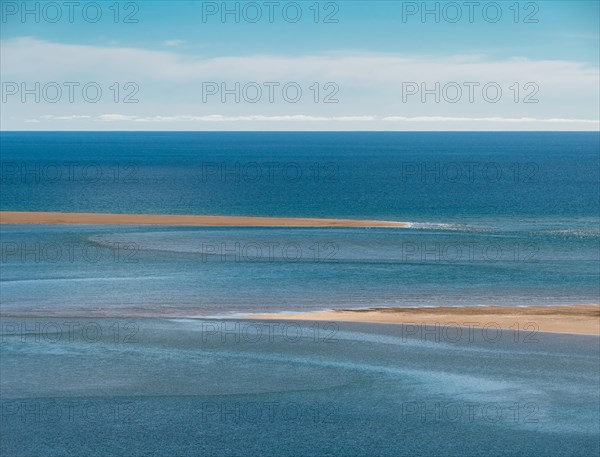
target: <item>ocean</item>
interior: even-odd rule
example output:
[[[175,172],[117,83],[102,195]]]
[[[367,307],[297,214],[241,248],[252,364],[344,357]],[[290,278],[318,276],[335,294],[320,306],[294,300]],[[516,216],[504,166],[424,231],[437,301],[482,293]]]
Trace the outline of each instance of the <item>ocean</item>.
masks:
[[[1,210],[313,217],[406,221],[406,228],[217,228],[69,225],[2,225],[0,271],[0,454],[10,456],[278,456],[580,456],[600,453],[600,348],[598,336],[542,333],[526,328],[513,329],[247,320],[240,317],[255,313],[397,306],[417,307],[502,305],[511,306],[598,303],[600,294],[600,141],[598,133],[255,133],[1,132]]]
[[[0,448],[3,455],[60,457],[73,455],[184,456],[387,456],[391,457],[472,456],[597,456],[599,449],[599,377],[598,337],[525,332],[472,330],[437,332],[430,328],[416,333],[404,325],[267,322],[169,319],[128,320],[77,318],[2,319],[2,438]]]
[[[408,229],[323,228],[305,229],[226,228],[2,226],[2,312],[22,314],[40,313],[156,316],[165,315],[217,317],[243,313],[396,306],[530,305],[596,303],[600,294],[599,137],[597,133],[42,133],[2,132],[2,210],[352,218],[410,222]]]

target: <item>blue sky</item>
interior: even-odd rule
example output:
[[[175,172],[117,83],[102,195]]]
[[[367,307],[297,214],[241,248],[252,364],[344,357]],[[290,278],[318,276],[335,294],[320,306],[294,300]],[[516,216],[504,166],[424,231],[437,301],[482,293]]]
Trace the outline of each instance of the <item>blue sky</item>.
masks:
[[[475,2],[470,12],[468,2],[330,1],[272,2],[273,21],[269,21],[269,2],[217,2],[183,1],[97,2],[103,15],[95,24],[84,18],[81,5],[75,8],[72,24],[68,19],[69,7],[63,2],[2,2],[2,86],[2,129],[83,130],[307,130],[571,130],[598,130],[599,1]],[[102,89],[102,97],[92,104],[77,91],[90,81]],[[64,93],[52,104],[53,86],[78,82],[72,103]],[[287,101],[279,89],[291,83],[303,92],[296,102]],[[23,86],[35,89],[40,84],[41,102],[36,103],[33,96],[21,97]],[[241,97],[237,104],[233,95],[221,99],[222,88],[237,89]],[[221,20],[221,6],[240,11],[239,22],[232,13]],[[33,13],[22,18],[23,3],[30,10],[40,9],[39,23]],[[267,99],[268,83],[276,83],[273,101]],[[439,13],[421,17],[423,6],[433,12],[437,6]],[[438,91],[439,101],[433,93],[422,99],[422,89]],[[123,103],[125,94],[132,94],[137,103]],[[259,21],[250,23],[258,9],[263,15]],[[59,7],[63,17],[52,24],[56,11]],[[123,23],[129,12],[137,23]],[[207,89],[219,87],[217,94],[207,95]],[[291,22],[298,10],[303,14],[297,22]],[[119,22],[114,22],[115,3],[119,12]],[[93,19],[94,7],[89,7],[87,18]],[[497,100],[493,93],[498,87],[502,93]],[[471,101],[467,94],[470,87],[474,90]],[[257,102],[257,86],[263,91]],[[42,88],[50,82],[48,94]]]

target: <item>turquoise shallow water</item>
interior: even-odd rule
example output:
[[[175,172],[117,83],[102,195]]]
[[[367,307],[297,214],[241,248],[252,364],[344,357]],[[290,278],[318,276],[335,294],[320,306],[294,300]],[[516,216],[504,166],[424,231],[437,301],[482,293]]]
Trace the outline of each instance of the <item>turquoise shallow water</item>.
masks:
[[[502,304],[509,305],[579,303],[595,303],[599,294],[598,234],[591,228],[581,228],[578,233],[565,233],[543,225],[518,229],[490,225],[445,228],[379,229],[215,229],[120,227],[43,227],[9,226],[2,228],[2,311],[6,314],[69,315],[73,314],[159,316],[219,316],[243,313],[315,310],[332,308],[382,306],[456,306]]]
[[[502,331],[424,329],[378,324],[289,323],[205,320],[30,319],[3,318],[2,323],[2,454],[14,456],[120,455],[143,456],[153,455],[380,456],[469,456],[502,455],[527,456],[571,456],[596,455],[599,450],[599,362],[597,337]]]

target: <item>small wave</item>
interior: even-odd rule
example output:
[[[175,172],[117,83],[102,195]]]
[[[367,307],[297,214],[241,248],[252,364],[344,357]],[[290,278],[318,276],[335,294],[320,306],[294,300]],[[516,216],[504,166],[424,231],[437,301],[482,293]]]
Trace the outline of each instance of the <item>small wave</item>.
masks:
[[[406,228],[412,229],[423,230],[453,231],[468,232],[493,232],[495,231],[492,227],[476,226],[468,225],[466,224],[448,223],[411,222],[407,224]]]
[[[600,230],[596,229],[583,229],[579,228],[577,229],[573,229],[551,230],[543,231],[544,234],[560,236],[566,237],[585,238],[600,238]]]

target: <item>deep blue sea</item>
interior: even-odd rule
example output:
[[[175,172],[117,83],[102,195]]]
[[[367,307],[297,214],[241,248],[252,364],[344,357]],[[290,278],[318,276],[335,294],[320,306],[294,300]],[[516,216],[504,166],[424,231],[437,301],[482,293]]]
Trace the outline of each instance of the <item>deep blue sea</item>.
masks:
[[[600,453],[600,345],[598,336],[488,329],[432,328],[400,325],[257,321],[238,319],[248,313],[393,306],[551,305],[600,302],[600,141],[598,133],[29,133],[1,132],[1,210],[353,218],[409,222],[407,228],[195,228],[124,226],[1,226],[0,293],[0,455],[13,457],[112,456],[392,456],[586,456]]]
[[[86,132],[80,133],[2,132],[2,210],[132,213],[154,213],[328,217],[399,220],[443,224],[487,224],[511,221],[517,226],[548,224],[569,230],[569,223],[577,227],[598,217],[599,137],[598,132],[578,133],[362,133],[358,132],[288,133],[236,133]]]
[[[324,309],[341,307],[597,303],[600,292],[599,141],[598,133],[84,133],[2,133],[1,210],[356,218],[411,222],[407,229],[322,229],[86,227],[2,227],[2,312],[80,313],[144,315],[219,316],[242,312]]]

